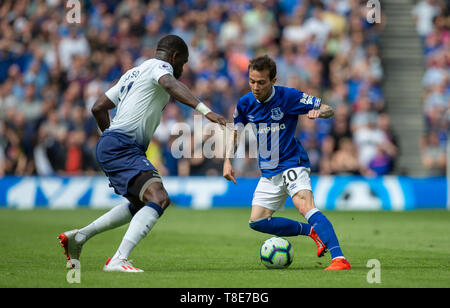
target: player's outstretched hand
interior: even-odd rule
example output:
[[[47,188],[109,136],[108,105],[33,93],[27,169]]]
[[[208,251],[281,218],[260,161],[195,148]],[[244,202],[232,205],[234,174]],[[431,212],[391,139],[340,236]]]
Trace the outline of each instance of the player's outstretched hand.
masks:
[[[224,178],[225,178],[230,181],[230,180],[235,184],[237,184],[235,177],[235,173],[230,161],[231,160],[225,160],[224,164],[223,173]]]
[[[226,119],[222,116],[218,114],[213,112],[210,112],[206,114],[205,117],[212,122],[217,123],[223,126],[224,128],[226,125]]]
[[[309,119],[315,119],[319,118],[320,114],[320,110],[318,109],[313,109],[309,111],[307,115]]]

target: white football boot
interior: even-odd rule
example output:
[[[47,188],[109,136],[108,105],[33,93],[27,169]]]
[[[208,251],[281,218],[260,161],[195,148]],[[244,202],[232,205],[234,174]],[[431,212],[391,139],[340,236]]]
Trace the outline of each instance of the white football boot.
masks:
[[[111,258],[108,258],[103,268],[104,273],[105,272],[119,272],[136,273],[140,273],[145,271],[135,267],[131,264],[131,261],[124,259],[119,259],[111,260]]]
[[[70,269],[74,267],[75,266],[75,262],[70,261],[74,260],[79,264],[79,260],[81,253],[82,248],[82,244],[80,244],[75,241],[75,237],[79,230],[75,229],[73,230],[64,232],[59,235],[58,238],[61,244],[65,251],[65,254],[67,259],[66,268]]]

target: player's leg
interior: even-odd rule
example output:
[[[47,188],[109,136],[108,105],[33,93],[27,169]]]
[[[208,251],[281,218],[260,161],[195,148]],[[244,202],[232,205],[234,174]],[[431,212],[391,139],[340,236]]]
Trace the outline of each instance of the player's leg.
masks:
[[[283,176],[285,183],[285,187],[287,188],[295,206],[299,212],[303,215],[312,227],[312,232],[310,236],[314,239],[318,247],[318,257],[325,251],[322,246],[324,245],[329,250],[333,260],[340,261],[345,260],[344,256],[341,250],[338,240],[331,222],[315,207],[310,180],[309,176],[310,172],[310,168],[298,167],[287,170],[283,172]],[[341,269],[347,269],[351,267],[346,260]]]
[[[130,202],[125,201],[111,209],[111,210],[104,214],[88,225],[78,230],[75,236],[75,241],[81,245],[94,236],[105,231],[119,227],[131,221],[132,215],[133,210]]]
[[[252,203],[252,209],[250,217],[249,225],[253,230],[278,236],[286,236],[309,235],[311,229],[310,225],[282,217],[272,217],[272,215],[275,211],[283,208],[287,195],[286,191],[280,184],[282,185],[281,177],[277,178],[275,177],[270,180],[266,178],[261,178],[255,191]]]
[[[321,240],[327,247],[331,254],[332,258],[344,257],[339,245],[337,238],[332,225],[328,219],[315,207],[313,197],[312,191],[308,190],[301,190],[296,193],[292,198],[294,204],[298,210],[307,220],[313,227],[315,231],[319,236]]]
[[[124,136],[112,136],[104,133],[99,139],[96,150],[96,156],[100,166],[109,179],[112,186],[117,194],[124,195],[127,189],[126,186],[128,182],[127,177],[135,175],[136,172],[129,175],[123,172],[123,166],[131,166],[131,162],[138,161],[137,159],[133,159],[135,151],[127,152],[131,147],[123,146],[127,142],[133,144],[127,139],[123,140]],[[121,226],[126,223],[130,222],[133,214],[131,205],[128,201],[118,205],[85,227],[77,231],[77,229],[61,233],[58,237],[65,250],[68,259],[77,259],[80,257],[81,249],[84,243],[93,236],[99,233]],[[130,161],[115,158],[116,157],[130,158]]]
[[[250,217],[250,221],[255,221],[266,218],[272,217],[272,215],[276,211],[262,206],[256,205],[252,205],[252,207]]]
[[[249,225],[253,230],[278,236],[282,236],[286,237],[291,236],[305,235],[309,235],[311,231],[311,226],[307,224],[290,219],[282,217],[263,216],[259,218],[253,215],[249,222]],[[254,211],[254,209],[261,208],[265,208],[261,206],[253,205],[252,208],[252,214]]]
[[[132,215],[132,210],[130,202],[123,202],[104,214],[88,225],[80,229],[75,229],[61,233],[58,237],[65,251],[68,262],[68,267],[71,267],[71,259],[79,260],[83,246],[89,239],[97,234],[116,228],[130,222]]]
[[[307,220],[312,226],[321,241],[327,248],[330,252],[332,259],[332,265],[325,270],[335,270],[350,269],[350,265],[343,255],[341,248],[333,227],[331,223],[321,211],[315,207],[313,197],[312,191],[308,190],[299,190],[292,198],[295,205],[298,210]]]
[[[133,202],[136,212],[131,220],[129,227],[117,251],[111,260],[113,262],[120,259],[127,260],[131,252],[136,246],[151,230],[163,213],[166,208],[170,205],[170,200],[166,191],[163,186],[159,175],[155,172],[145,172],[141,174],[132,182],[129,190],[130,194],[130,199],[138,197],[140,202]]]
[[[299,212],[304,216],[310,210],[314,208],[313,197],[308,194],[312,191],[308,190],[301,190],[296,193],[292,198],[294,205]],[[311,225],[308,226],[311,226],[309,235],[314,241],[317,247],[317,257],[321,257],[327,252],[327,248]],[[302,198],[299,196],[302,195]]]

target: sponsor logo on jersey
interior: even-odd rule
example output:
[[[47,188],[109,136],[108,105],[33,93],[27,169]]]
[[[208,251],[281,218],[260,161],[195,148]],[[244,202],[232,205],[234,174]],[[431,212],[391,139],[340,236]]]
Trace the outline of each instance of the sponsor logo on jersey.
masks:
[[[274,125],[268,126],[264,124],[262,125],[260,125],[260,127],[258,130],[258,134],[262,134],[271,132],[274,133],[278,131],[286,129],[286,127],[284,123],[283,123],[279,125]]]
[[[163,63],[159,65],[159,67],[164,70],[171,72],[172,72],[172,68],[169,64]]]

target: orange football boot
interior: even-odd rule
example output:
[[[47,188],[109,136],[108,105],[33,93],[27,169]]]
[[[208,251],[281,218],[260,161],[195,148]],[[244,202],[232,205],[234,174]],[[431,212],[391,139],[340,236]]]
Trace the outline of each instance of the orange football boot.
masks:
[[[316,243],[317,249],[317,257],[322,257],[327,251],[327,249],[324,243],[322,242],[317,234],[313,228],[311,228],[311,231],[309,235],[314,241]]]
[[[336,258],[331,261],[331,265],[324,269],[325,270],[350,270],[351,268],[350,263],[344,258]]]

